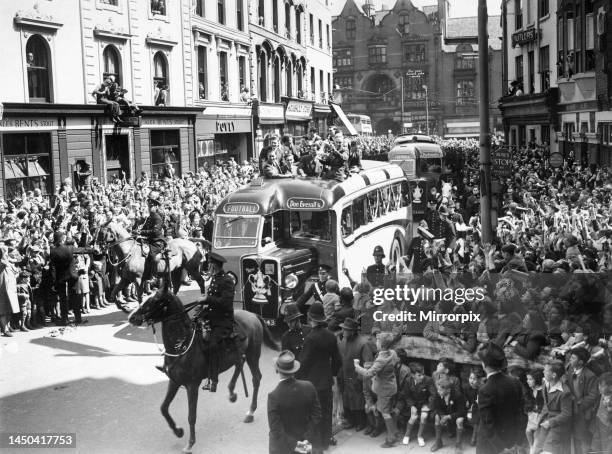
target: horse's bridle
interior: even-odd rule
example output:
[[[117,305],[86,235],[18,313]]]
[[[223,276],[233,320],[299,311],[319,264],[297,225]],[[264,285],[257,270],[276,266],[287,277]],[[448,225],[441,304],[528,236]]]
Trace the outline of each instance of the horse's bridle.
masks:
[[[127,261],[133,256],[133,252],[137,244],[137,240],[134,236],[130,236],[121,240],[116,240],[114,234],[112,242],[107,241],[106,236],[108,233],[107,225],[101,226],[97,229],[95,239],[97,245],[99,235],[104,227],[105,231],[105,236],[104,243],[101,244],[101,252],[109,252],[118,245],[128,241],[133,241],[134,243],[131,248],[129,252],[125,255],[123,259],[119,260],[118,262],[114,262],[110,259],[110,255],[108,254],[108,259],[111,266],[115,267]]]

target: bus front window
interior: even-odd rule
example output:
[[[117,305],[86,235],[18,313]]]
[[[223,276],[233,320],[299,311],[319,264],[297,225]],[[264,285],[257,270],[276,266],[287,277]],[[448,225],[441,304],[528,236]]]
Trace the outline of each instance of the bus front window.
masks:
[[[433,173],[440,174],[442,170],[442,160],[439,158],[421,158],[420,168],[423,173]]]
[[[292,211],[290,217],[290,233],[292,238],[299,238],[329,241],[331,240],[331,219],[330,212],[324,211]]]
[[[253,217],[237,216],[227,216],[219,215],[216,221],[214,239],[214,248],[241,247],[256,247],[258,238],[257,235],[261,218],[257,216]]]

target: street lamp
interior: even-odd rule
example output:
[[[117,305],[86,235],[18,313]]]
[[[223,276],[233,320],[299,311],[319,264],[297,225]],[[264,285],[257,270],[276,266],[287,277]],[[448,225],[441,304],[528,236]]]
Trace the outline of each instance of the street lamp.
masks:
[[[429,116],[428,97],[428,86],[426,85],[422,85],[422,86],[425,91],[426,111],[426,128],[427,134],[429,137]]]

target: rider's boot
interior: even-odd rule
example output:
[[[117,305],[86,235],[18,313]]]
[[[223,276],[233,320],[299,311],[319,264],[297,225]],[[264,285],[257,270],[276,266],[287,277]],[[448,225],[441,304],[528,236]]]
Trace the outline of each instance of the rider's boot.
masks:
[[[206,383],[202,388],[203,390],[207,390],[211,392],[216,392],[217,388],[219,371],[218,368],[218,361],[219,361],[217,349],[219,347],[211,347],[209,355],[209,378]]]

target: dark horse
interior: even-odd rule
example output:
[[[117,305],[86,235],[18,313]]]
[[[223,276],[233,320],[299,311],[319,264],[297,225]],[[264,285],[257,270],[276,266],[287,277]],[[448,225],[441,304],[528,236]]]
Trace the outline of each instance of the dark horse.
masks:
[[[161,406],[161,412],[176,436],[181,438],[184,432],[182,428],[178,428],[169,413],[169,407],[180,386],[185,386],[187,391],[189,412],[190,438],[182,452],[190,453],[195,442],[195,430],[197,403],[200,383],[208,376],[208,346],[197,323],[191,320],[179,298],[167,291],[158,291],[127,318],[132,325],[140,326],[144,323],[151,325],[161,321],[162,337],[165,350],[164,357],[164,365],[170,379],[165,398]],[[219,370],[224,372],[234,366],[234,371],[228,387],[230,401],[235,402],[238,396],[234,391],[237,380],[243,369],[244,361],[248,364],[252,376],[253,392],[250,408],[244,420],[247,424],[252,422],[257,405],[258,392],[262,375],[259,366],[262,342],[276,351],[280,349],[263,320],[255,314],[242,310],[235,310],[234,317],[241,333],[244,337],[239,348],[233,348],[227,353],[221,355]]]

